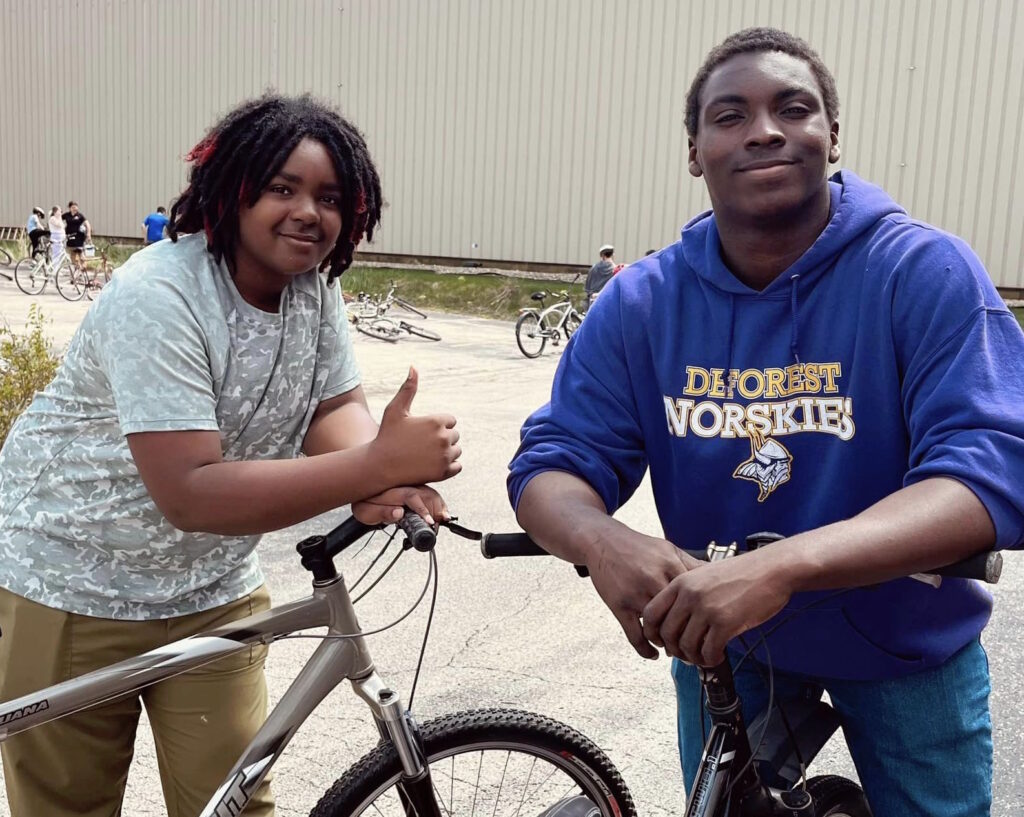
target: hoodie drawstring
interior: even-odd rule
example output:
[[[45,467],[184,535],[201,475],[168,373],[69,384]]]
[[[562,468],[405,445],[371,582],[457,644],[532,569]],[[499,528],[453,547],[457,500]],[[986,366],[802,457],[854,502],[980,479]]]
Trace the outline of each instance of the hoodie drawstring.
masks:
[[[730,295],[730,323],[727,356],[727,364],[725,369],[727,398],[732,399],[734,395],[734,385],[731,374],[732,370],[732,357],[735,344],[735,335],[736,299],[735,295]]]
[[[791,342],[790,349],[795,363],[800,367],[799,380],[802,381],[802,363],[799,356],[798,315],[798,287],[800,276],[799,272],[790,276],[791,290],[790,304],[791,306]]]

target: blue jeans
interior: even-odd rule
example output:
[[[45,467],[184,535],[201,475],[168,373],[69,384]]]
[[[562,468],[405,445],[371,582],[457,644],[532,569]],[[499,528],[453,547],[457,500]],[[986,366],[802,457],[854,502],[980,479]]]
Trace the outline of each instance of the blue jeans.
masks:
[[[841,720],[843,732],[863,787],[876,817],[988,817],[991,809],[992,755],[991,721],[988,704],[990,684],[986,653],[976,639],[939,667],[894,680],[873,682],[818,679],[775,671],[775,700],[819,699],[826,690]],[[674,660],[672,670],[677,692],[680,757],[688,791],[695,777],[703,750],[700,717],[701,688],[696,669]],[[747,723],[767,707],[768,689],[752,660],[748,659],[736,674],[735,681]]]

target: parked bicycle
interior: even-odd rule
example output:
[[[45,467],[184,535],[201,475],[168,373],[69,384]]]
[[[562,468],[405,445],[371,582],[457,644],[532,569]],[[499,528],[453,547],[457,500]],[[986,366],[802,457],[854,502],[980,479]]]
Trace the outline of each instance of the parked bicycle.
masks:
[[[84,297],[92,301],[110,280],[113,269],[108,257],[109,245],[86,245],[83,255],[81,268],[76,268],[67,280],[58,278],[57,287],[62,296],[71,301],[76,301]]]
[[[787,701],[785,710],[774,703],[771,693],[766,711],[748,725],[744,721],[740,700],[734,685],[732,664],[728,658],[716,667],[699,669],[704,695],[704,703],[711,722],[701,763],[687,801],[684,817],[873,817],[861,786],[836,774],[807,777],[806,769],[840,725],[838,716],[830,705],[820,700]],[[914,578],[937,588],[943,576],[978,579],[995,584],[1000,578],[1003,557],[997,552],[987,552]],[[525,534],[481,534],[481,548],[485,557],[548,555]],[[685,551],[691,556],[708,562],[737,556],[737,543],[724,546],[711,542],[705,551]],[[751,534],[745,539],[748,552],[783,538],[780,534],[766,532]],[[746,651],[736,666],[749,658],[771,632],[757,636],[757,642]],[[768,690],[773,689],[771,661],[766,666]],[[827,602],[850,590],[840,590],[819,600]],[[782,782],[784,787],[766,786],[765,779]],[[580,576],[589,575],[585,567],[575,567]],[[815,605],[809,604],[799,614]]]
[[[0,741],[29,729],[206,664],[253,645],[300,637],[322,640],[200,816],[239,815],[298,729],[327,695],[346,678],[370,710],[382,741],[338,779],[313,810],[313,817],[353,817],[370,813],[383,817],[447,817],[454,814],[524,817],[571,815],[598,817],[636,817],[632,799],[614,765],[590,740],[569,727],[545,716],[508,709],[481,709],[442,716],[420,726],[393,687],[377,674],[364,637],[385,631],[410,615],[437,582],[436,535],[418,516],[410,513],[399,524],[406,537],[380,575],[355,599],[333,560],[374,528],[351,517],[326,535],[311,536],[296,545],[302,566],[312,574],[313,597],[285,604],[0,705]],[[428,576],[417,602],[392,624],[365,632],[360,629],[353,606],[380,581],[406,551],[429,552]],[[392,547],[393,534],[365,573],[351,585],[353,591]],[[445,524],[453,533],[478,540],[482,536],[452,522]],[[324,627],[322,636],[298,632]],[[427,632],[434,612],[431,603]],[[409,698],[414,696],[418,671]]]
[[[573,304],[568,289],[556,292],[540,291],[531,294],[531,299],[540,303],[540,307],[529,307],[521,309],[515,328],[517,344],[522,354],[528,358],[536,358],[540,356],[549,340],[556,346],[564,339],[566,343],[582,322],[586,312],[577,309]],[[552,296],[558,298],[557,302],[549,306],[545,306],[545,299]]]

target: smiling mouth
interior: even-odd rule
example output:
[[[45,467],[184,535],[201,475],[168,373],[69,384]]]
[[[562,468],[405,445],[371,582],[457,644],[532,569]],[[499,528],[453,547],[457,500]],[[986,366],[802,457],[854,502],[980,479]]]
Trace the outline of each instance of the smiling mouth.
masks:
[[[738,168],[738,172],[745,172],[770,169],[780,167],[793,165],[796,162],[787,160],[767,160],[763,161],[753,162]]]
[[[301,234],[281,234],[282,237],[290,239],[294,241],[309,244],[315,244],[319,243],[321,239],[316,236]]]

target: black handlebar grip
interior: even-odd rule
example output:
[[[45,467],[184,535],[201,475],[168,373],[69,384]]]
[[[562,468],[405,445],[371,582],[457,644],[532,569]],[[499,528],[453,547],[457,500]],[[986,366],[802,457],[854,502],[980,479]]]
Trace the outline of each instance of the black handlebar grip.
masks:
[[[414,548],[418,551],[425,552],[432,550],[436,542],[436,534],[419,515],[411,511],[407,511],[404,517],[396,524],[404,532]]]
[[[995,551],[986,551],[944,567],[929,571],[929,573],[941,576],[977,579],[992,584],[998,583],[1001,574],[1003,561],[1001,552]]]
[[[490,559],[500,557],[550,555],[538,545],[525,533],[486,533],[481,540],[481,551],[484,557]]]

